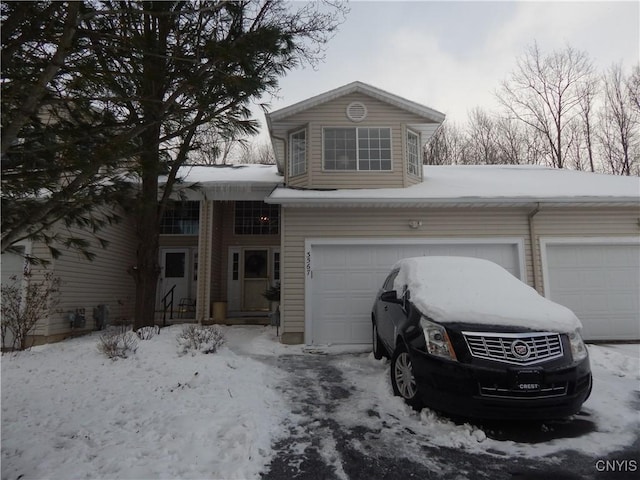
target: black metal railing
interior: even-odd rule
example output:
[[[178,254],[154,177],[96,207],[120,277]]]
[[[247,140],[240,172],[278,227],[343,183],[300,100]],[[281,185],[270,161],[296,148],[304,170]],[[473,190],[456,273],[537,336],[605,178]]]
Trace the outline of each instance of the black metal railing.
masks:
[[[163,327],[166,327],[166,316],[168,309],[170,313],[170,318],[172,321],[173,317],[174,293],[176,285],[172,285],[174,286],[166,293],[162,299],[163,309]]]

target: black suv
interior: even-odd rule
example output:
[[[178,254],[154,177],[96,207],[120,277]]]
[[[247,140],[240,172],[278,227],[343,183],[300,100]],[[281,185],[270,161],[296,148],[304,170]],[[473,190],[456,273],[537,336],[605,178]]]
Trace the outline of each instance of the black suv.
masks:
[[[486,260],[461,257],[422,257],[402,260],[395,265],[378,294],[372,310],[373,350],[376,359],[391,358],[391,380],[394,392],[415,408],[425,406],[456,416],[490,419],[545,419],[562,418],[577,413],[590,394],[592,383],[588,354],[579,332],[580,324],[573,312],[546,299],[498,265]]]

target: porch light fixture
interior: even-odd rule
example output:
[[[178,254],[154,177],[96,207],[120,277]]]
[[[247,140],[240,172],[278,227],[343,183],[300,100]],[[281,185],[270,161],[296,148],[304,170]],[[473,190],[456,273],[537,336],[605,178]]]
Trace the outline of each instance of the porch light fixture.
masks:
[[[421,220],[410,220],[409,223],[410,228],[415,229],[417,229],[421,227],[423,223],[422,222]]]

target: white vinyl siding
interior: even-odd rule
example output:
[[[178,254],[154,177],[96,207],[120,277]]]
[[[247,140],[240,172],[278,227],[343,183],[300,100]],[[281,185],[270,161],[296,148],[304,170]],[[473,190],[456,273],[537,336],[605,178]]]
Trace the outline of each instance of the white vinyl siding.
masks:
[[[306,239],[367,237],[373,239],[397,238],[412,239],[430,239],[441,237],[456,239],[475,238],[498,238],[513,237],[522,238],[524,242],[526,282],[534,286],[534,273],[538,280],[537,290],[542,294],[545,290],[539,244],[541,238],[549,239],[571,236],[579,238],[622,236],[638,241],[638,207],[567,207],[559,208],[545,207],[532,219],[536,243],[532,249],[529,233],[528,217],[531,207],[498,208],[486,206],[481,208],[355,208],[283,208],[287,228],[283,230],[282,246],[283,307],[282,330],[291,339],[300,338],[305,331],[305,283],[307,276],[307,264],[311,270],[311,264],[306,257],[305,246]],[[422,227],[412,230],[408,225],[410,220],[422,220]]]
[[[305,129],[295,132],[290,135],[290,151],[289,174],[291,176],[297,176],[306,173],[307,169],[307,152],[306,131]]]
[[[297,131],[306,125],[307,135],[307,174],[293,177],[289,171],[285,180],[290,186],[302,188],[403,188],[420,180],[408,176],[406,171],[404,147],[407,125],[425,122],[423,118],[369,96],[359,93],[352,93],[301,112],[274,124],[273,136],[288,138],[290,133]],[[323,170],[322,154],[323,146],[323,128],[355,128],[354,123],[348,119],[345,113],[347,106],[352,102],[361,102],[367,107],[367,116],[362,126],[384,128],[391,128],[392,158],[392,170],[382,173],[378,171],[337,170]]]
[[[305,315],[305,284],[307,263],[304,241],[309,238],[369,238],[373,239],[400,238],[421,240],[439,238],[463,239],[468,237],[489,239],[510,237],[524,239],[525,263],[523,267],[527,283],[533,284],[527,217],[528,209],[502,209],[498,208],[472,209],[456,209],[440,208],[436,209],[382,208],[373,209],[363,208],[286,208],[282,210],[283,219],[282,256],[283,311],[282,322],[283,333],[304,333]],[[413,219],[422,220],[423,228],[413,229],[407,223]]]
[[[323,168],[328,171],[343,170],[374,171],[392,171],[391,136],[391,128],[366,127],[346,128],[323,128]]]
[[[419,135],[411,131],[407,131],[406,155],[407,169],[407,173],[415,177],[420,177],[422,169],[421,168],[420,156],[419,154],[420,150]]]
[[[71,333],[70,323],[67,316],[68,312],[84,309],[86,320],[85,332],[94,330],[93,308],[104,303],[108,308],[108,322],[113,323],[124,320],[132,323],[135,300],[135,285],[133,277],[127,272],[136,262],[135,249],[136,244],[135,227],[131,221],[126,220],[114,225],[108,226],[98,232],[98,236],[110,242],[105,250],[99,247],[92,235],[76,229],[72,229],[72,234],[88,240],[92,244],[91,251],[97,255],[92,262],[75,251],[65,250],[59,258],[53,260],[49,268],[53,270],[54,276],[61,278],[60,302],[50,314],[46,329],[37,330],[36,334],[52,336]]]

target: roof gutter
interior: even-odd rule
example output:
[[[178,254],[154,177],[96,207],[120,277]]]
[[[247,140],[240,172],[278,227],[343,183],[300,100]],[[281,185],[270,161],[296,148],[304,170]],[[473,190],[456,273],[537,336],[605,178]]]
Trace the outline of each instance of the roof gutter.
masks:
[[[631,206],[640,205],[640,197],[551,197],[542,199],[538,197],[499,197],[495,198],[473,197],[441,198],[414,198],[392,197],[388,198],[380,197],[375,198],[324,197],[309,197],[305,196],[293,197],[278,197],[276,188],[273,195],[265,199],[266,203],[285,205],[296,205],[313,207],[340,206],[350,205],[357,206],[387,205],[391,207],[416,207],[438,205],[488,205],[519,205],[524,206],[528,205],[555,204],[569,205],[582,204],[627,204]]]

